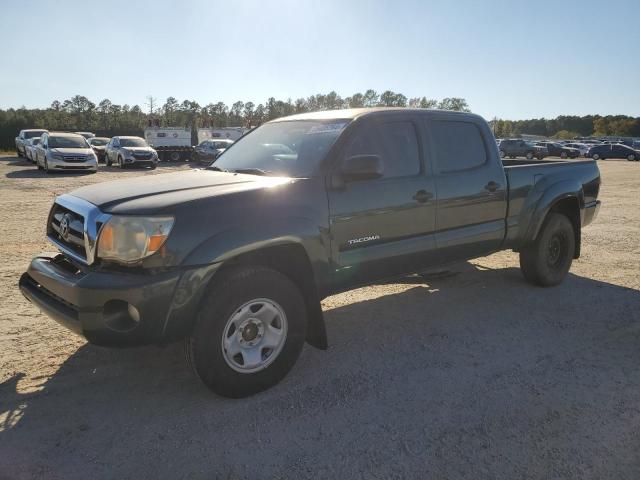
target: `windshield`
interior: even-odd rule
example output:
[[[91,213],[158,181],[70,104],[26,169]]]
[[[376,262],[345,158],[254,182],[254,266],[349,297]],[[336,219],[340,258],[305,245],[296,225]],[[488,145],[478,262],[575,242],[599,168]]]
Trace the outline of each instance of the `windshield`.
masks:
[[[27,139],[33,138],[35,137],[39,137],[46,131],[42,130],[44,131],[29,131],[24,133],[24,138]]]
[[[120,146],[123,147],[148,147],[148,145],[144,139],[140,138],[121,138],[120,141]]]
[[[103,146],[107,144],[109,140],[108,139],[98,138],[93,138],[89,140],[89,143],[94,146]]]
[[[50,136],[48,143],[49,148],[88,148],[87,142],[84,137],[77,135],[79,136]]]
[[[311,175],[350,120],[329,120],[331,121],[297,120],[268,123],[256,129],[233,144],[221,154],[210,168],[234,171],[239,170],[252,170],[258,173],[278,176],[303,177]]]

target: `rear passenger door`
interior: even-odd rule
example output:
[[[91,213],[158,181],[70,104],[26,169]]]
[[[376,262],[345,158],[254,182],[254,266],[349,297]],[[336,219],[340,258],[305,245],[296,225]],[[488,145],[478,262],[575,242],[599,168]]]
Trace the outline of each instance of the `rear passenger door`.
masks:
[[[351,156],[372,154],[380,156],[383,164],[383,178],[350,182],[339,188],[328,188],[332,261],[334,269],[334,285],[339,289],[420,269],[421,264],[427,263],[435,248],[435,188],[432,176],[426,172],[424,141],[418,119],[409,114],[402,113],[369,119],[365,117],[355,131],[351,132],[338,156],[332,175],[339,175],[339,166],[342,160]]]
[[[502,164],[489,140],[491,132],[485,123],[470,117],[462,117],[458,115],[439,115],[429,118],[427,125],[431,141],[434,164],[437,196],[436,241],[441,260],[446,261],[470,258],[484,254],[500,248],[506,232],[505,223],[507,207],[507,182]]]

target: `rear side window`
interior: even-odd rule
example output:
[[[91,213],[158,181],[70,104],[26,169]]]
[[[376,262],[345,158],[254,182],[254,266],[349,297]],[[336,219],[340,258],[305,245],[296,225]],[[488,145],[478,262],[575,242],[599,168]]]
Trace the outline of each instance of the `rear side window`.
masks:
[[[356,135],[347,146],[345,153],[345,158],[353,155],[372,154],[380,156],[383,162],[383,178],[391,178],[408,176],[420,174],[420,159],[418,143],[414,126],[410,121],[395,121],[391,122],[383,122],[375,126],[370,126]]]
[[[431,121],[431,133],[434,146],[437,166],[440,172],[453,172],[475,168],[485,164],[487,157],[485,146],[480,131],[476,125],[468,122],[452,121]]]

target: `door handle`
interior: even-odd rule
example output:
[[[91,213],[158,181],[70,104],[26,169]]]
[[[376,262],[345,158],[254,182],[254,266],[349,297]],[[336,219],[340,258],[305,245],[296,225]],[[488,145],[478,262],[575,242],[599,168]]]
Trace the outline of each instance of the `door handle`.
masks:
[[[488,191],[490,192],[494,192],[498,189],[499,189],[501,185],[498,183],[494,181],[490,181],[484,188]]]
[[[428,201],[432,198],[433,198],[433,194],[424,190],[420,190],[416,192],[416,193],[412,198],[415,200],[419,203],[424,203]]]

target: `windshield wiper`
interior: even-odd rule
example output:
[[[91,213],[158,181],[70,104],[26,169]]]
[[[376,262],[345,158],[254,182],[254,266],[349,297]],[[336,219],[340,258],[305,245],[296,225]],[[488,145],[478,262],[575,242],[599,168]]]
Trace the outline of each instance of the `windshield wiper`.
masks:
[[[271,172],[262,169],[256,168],[242,168],[238,169],[230,170],[234,173],[247,174],[260,175],[264,176],[269,174]]]

